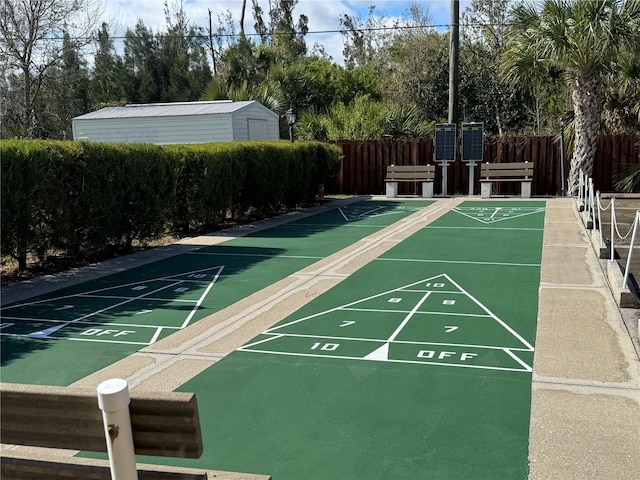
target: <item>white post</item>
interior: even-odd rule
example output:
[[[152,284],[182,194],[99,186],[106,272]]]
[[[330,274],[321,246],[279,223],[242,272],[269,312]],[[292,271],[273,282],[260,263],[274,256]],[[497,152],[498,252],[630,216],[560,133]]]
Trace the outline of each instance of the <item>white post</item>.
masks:
[[[587,222],[588,224],[591,217],[591,227],[587,226],[588,230],[589,228],[593,229],[596,222],[594,212],[594,192],[593,179],[590,177],[588,180],[588,209]]]
[[[601,195],[600,190],[596,191],[596,204],[598,215],[598,231],[599,235],[600,245],[601,248],[605,246],[604,244],[603,237],[602,229],[601,214]]]
[[[110,379],[103,382],[97,387],[98,397],[98,403],[103,415],[103,419],[112,480],[137,480],[138,478],[129,408],[130,399],[127,381],[123,379]]]
[[[635,220],[633,226],[633,232],[629,249],[629,253],[627,259],[623,281],[622,288],[625,289],[629,287],[627,285],[631,260],[633,248],[634,246],[636,233],[638,228],[638,224],[640,220],[640,211],[637,210]]]
[[[615,234],[615,224],[616,220],[615,213],[615,197],[612,197],[611,202],[611,219],[610,254],[610,260],[613,262],[615,259],[615,248],[614,244],[615,244],[614,240]]]
[[[448,163],[447,162],[443,162],[441,163],[442,167],[442,196],[445,197],[447,196],[448,183],[447,174]]]
[[[579,173],[578,195],[578,197],[579,210],[583,212],[584,206],[583,198],[584,180],[583,175],[584,175],[582,170],[580,170]]]

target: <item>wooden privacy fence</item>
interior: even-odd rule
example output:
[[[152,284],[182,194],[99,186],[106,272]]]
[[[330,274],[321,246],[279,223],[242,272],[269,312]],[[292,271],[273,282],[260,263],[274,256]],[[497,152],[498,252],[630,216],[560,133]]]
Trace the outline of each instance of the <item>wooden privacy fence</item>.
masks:
[[[339,141],[344,157],[338,180],[339,194],[385,194],[384,180],[386,169],[389,165],[413,165],[434,163],[434,147],[431,139],[394,140]],[[561,160],[560,142],[550,136],[486,137],[484,143],[483,162],[532,162],[535,168],[531,195],[544,196],[555,196],[561,193]],[[599,138],[593,174],[594,183],[603,192],[615,192],[615,179],[631,164],[640,164],[640,137],[632,135],[604,135]],[[448,194],[469,194],[469,167],[460,161],[460,146],[458,140],[457,161],[448,167],[447,190]],[[516,186],[507,183],[497,186],[496,194],[518,194]],[[399,194],[418,194],[419,186],[409,183],[400,186]],[[436,194],[442,192],[442,169],[437,165],[434,189]],[[474,193],[480,193],[479,166],[476,165]],[[569,172],[570,158],[565,154],[565,183]]]

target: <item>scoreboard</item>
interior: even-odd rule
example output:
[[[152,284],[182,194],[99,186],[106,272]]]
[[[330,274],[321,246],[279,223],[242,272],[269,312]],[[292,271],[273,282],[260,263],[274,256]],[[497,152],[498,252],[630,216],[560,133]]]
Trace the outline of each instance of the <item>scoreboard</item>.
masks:
[[[466,123],[462,125],[462,150],[461,155],[462,161],[469,164],[482,163],[483,157],[483,148],[484,144],[483,131],[483,123]]]
[[[435,162],[444,164],[453,163],[456,159],[456,124],[444,123],[444,124],[435,124]]]

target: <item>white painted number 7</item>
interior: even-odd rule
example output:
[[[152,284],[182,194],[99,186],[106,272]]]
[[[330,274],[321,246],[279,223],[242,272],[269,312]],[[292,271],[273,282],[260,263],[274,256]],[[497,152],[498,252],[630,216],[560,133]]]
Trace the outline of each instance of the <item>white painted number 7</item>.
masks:
[[[456,326],[445,326],[445,333],[450,333],[458,329],[460,327]]]

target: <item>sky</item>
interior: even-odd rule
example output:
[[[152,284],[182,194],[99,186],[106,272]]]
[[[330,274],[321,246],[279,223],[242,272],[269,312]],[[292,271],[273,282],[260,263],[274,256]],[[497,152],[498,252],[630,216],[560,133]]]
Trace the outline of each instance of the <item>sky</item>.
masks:
[[[449,14],[450,0],[431,0],[427,1],[407,0],[299,0],[294,12],[295,21],[302,13],[308,17],[309,33],[306,37],[307,47],[310,51],[315,43],[321,44],[336,63],[343,64],[342,50],[343,46],[343,36],[339,33],[311,33],[340,30],[339,18],[344,14],[365,20],[370,6],[375,5],[377,13],[391,19],[404,15],[412,3],[428,7],[434,25],[449,25]],[[166,26],[164,15],[164,0],[104,0],[105,11],[102,19],[112,26],[111,36],[123,36],[128,26],[133,27],[138,19],[142,19],[145,25],[155,32],[165,30]],[[182,0],[184,9],[190,23],[208,28],[209,8],[212,12],[213,29],[216,30],[218,15],[226,11],[230,11],[235,21],[239,21],[242,0]],[[251,0],[247,0],[247,10],[245,24],[245,33],[252,33],[254,21],[251,12]],[[268,10],[268,0],[258,0],[266,16]],[[471,0],[461,0],[460,5],[461,13]],[[169,6],[178,5],[180,0],[168,0]]]

